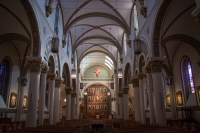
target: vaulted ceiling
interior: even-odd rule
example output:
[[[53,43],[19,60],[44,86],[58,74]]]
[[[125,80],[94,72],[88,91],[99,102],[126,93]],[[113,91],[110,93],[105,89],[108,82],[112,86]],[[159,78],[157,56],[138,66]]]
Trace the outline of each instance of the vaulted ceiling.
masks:
[[[70,33],[72,42],[72,49],[74,54],[76,52],[77,61],[81,62],[84,57],[90,57],[88,55],[95,51],[95,55],[99,54],[101,57],[105,58],[106,55],[109,56],[116,64],[118,52],[122,54],[123,48],[123,34],[126,33],[127,37],[130,35],[130,24],[131,12],[134,0],[76,0],[59,0],[63,12],[64,22],[64,34]],[[100,59],[98,60],[97,56],[95,61],[92,57],[90,62],[105,65],[105,59]],[[90,58],[87,59],[90,60]],[[92,64],[87,64],[90,65]]]

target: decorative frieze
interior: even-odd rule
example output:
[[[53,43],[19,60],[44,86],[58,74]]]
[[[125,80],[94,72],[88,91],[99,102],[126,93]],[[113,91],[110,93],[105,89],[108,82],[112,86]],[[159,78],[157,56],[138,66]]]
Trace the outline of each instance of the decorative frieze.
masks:
[[[119,92],[118,95],[118,97],[123,97],[123,93]]]
[[[55,80],[57,75],[54,73],[49,74],[47,77],[49,80]]]
[[[129,90],[129,87],[126,87],[122,88],[124,94],[128,94]]]
[[[151,73],[158,73],[162,72],[162,69],[161,68],[164,63],[165,62],[163,58],[160,58],[156,59],[152,58],[149,63],[149,65],[151,69]]]
[[[28,81],[26,77],[21,77],[21,86],[26,86]]]
[[[70,94],[72,95],[71,96],[75,98],[77,94],[74,92]]]
[[[55,87],[60,88],[63,81],[64,80],[60,77],[57,77],[55,80]]]
[[[67,87],[66,89],[65,87],[66,95],[71,95],[73,89],[71,88],[73,87]]]

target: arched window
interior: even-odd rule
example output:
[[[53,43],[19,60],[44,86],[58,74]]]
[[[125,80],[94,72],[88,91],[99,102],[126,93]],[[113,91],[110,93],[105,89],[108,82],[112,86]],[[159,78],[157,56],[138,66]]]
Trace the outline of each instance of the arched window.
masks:
[[[1,94],[3,98],[5,103],[7,103],[7,98],[9,90],[10,81],[11,73],[11,62],[9,58],[4,58],[0,65],[0,96]]]
[[[139,28],[138,20],[137,7],[135,3],[134,7],[133,16],[134,22],[135,32],[136,36],[138,36]]]
[[[126,57],[127,53],[127,47],[126,34],[124,34],[123,39],[124,50],[124,54]]]
[[[188,57],[183,57],[181,61],[181,67],[182,81],[185,94],[186,98],[186,100],[188,100],[189,94],[194,93],[195,93],[194,82],[194,78],[192,72],[192,67],[191,62]]]

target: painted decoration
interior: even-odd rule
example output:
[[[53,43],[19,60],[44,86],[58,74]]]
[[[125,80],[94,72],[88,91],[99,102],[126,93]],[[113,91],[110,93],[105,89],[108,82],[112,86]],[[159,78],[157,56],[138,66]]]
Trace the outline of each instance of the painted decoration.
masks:
[[[15,92],[12,92],[10,98],[10,108],[15,108],[16,107],[17,95]]]
[[[94,71],[95,76],[98,77],[100,75],[101,71],[99,68],[95,68]]]
[[[171,107],[170,96],[170,94],[167,94],[166,99],[166,101],[167,107]]]
[[[24,96],[23,103],[23,109],[26,109],[27,108],[27,104],[28,98],[25,94]]]
[[[177,105],[179,106],[183,106],[182,92],[180,91],[179,91],[177,92],[176,93]]]

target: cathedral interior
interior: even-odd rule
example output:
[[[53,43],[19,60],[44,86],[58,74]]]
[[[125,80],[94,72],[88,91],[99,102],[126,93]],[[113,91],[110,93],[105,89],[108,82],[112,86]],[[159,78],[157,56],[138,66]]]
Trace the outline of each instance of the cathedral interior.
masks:
[[[83,133],[90,132],[110,132],[117,133],[140,132],[155,132],[166,133],[170,132],[181,133],[185,132],[196,133],[200,130],[200,17],[200,0],[0,0],[0,57],[0,132],[46,132],[50,133],[63,132]]]

